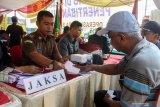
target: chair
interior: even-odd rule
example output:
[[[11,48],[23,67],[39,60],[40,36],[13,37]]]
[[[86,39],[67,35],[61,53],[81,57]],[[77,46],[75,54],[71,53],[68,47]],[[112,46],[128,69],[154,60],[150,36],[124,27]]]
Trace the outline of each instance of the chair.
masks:
[[[89,53],[94,51],[100,49],[99,45],[90,43],[86,43],[84,44],[80,44],[79,48],[80,46],[80,50],[81,49],[85,51],[89,52]]]
[[[95,44],[97,44],[101,49],[103,53],[104,54],[108,54],[110,50],[109,45],[110,44],[107,37],[103,36],[99,36],[95,34],[91,35],[90,35],[88,39],[88,43]]]
[[[10,52],[11,58],[12,61],[15,66],[21,66],[22,64],[22,46],[20,45],[16,45],[18,46],[14,46],[10,48]]]
[[[160,107],[160,90],[157,90],[157,93],[156,91],[157,95],[156,96],[155,107]]]

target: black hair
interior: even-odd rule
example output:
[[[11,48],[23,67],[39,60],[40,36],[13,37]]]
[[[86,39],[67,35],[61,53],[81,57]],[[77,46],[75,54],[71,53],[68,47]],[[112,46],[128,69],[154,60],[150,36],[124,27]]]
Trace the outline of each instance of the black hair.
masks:
[[[11,18],[13,23],[16,23],[18,20],[19,19],[15,16],[14,16]]]
[[[82,23],[78,21],[73,21],[70,26],[70,29],[74,27],[82,27]]]
[[[98,27],[95,32],[96,34],[100,29],[101,31],[102,27]]]
[[[69,30],[69,26],[65,26],[63,32],[63,33],[67,33]]]
[[[44,16],[45,16],[49,17],[54,18],[53,14],[51,12],[44,10],[42,11],[40,11],[37,16],[37,21],[41,21]]]

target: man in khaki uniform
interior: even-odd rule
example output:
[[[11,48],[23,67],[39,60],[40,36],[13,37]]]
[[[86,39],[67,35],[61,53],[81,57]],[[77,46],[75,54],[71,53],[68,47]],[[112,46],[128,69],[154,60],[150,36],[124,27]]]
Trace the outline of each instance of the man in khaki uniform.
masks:
[[[64,62],[57,48],[56,44],[55,39],[52,34],[53,27],[54,21],[54,17],[50,12],[46,11],[40,11],[38,14],[36,23],[38,28],[36,32],[34,32],[23,38],[22,44],[23,48],[23,64],[25,65],[29,65],[33,64],[42,67],[49,67],[54,70],[63,69],[64,67],[62,63],[60,62]]]

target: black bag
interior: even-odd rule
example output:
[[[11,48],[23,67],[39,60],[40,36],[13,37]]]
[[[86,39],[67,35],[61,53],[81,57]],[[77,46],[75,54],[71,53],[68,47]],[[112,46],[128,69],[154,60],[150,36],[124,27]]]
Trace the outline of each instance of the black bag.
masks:
[[[102,65],[103,63],[103,59],[100,55],[96,54],[93,54],[92,64],[93,62],[93,64]]]

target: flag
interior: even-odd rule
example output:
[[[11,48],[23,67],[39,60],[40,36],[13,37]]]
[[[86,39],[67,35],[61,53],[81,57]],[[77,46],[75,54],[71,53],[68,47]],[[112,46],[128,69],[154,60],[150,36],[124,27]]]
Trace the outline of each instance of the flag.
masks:
[[[61,28],[59,14],[58,3],[57,1],[56,10],[56,14],[55,19],[54,28],[53,32],[56,38],[61,32]]]
[[[132,13],[136,18],[137,20],[138,18],[138,0],[135,0],[133,8]]]
[[[2,16],[4,15],[0,15],[0,25],[1,23],[2,22],[4,17]]]
[[[62,9],[63,11],[62,6],[63,6],[62,3],[63,5],[63,0],[60,0],[60,24],[62,27]]]

